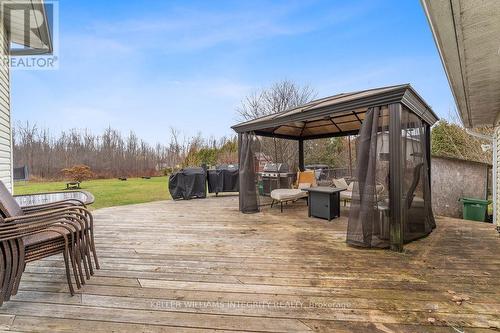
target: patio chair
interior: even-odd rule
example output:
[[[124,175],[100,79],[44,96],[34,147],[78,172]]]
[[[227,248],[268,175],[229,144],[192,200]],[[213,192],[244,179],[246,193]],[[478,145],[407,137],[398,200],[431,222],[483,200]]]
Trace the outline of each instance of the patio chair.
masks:
[[[346,206],[347,202],[352,200],[352,194],[354,183],[355,182],[351,182],[349,185],[347,182],[344,178],[340,178],[338,179],[334,179],[332,180],[334,187],[338,188],[345,189],[344,191],[340,192],[340,200],[344,202],[344,206]]]
[[[297,177],[297,187],[290,189],[278,189],[272,190],[270,195],[272,199],[271,208],[273,207],[275,203],[279,203],[281,212],[283,212],[283,203],[294,202],[298,200],[303,198],[307,198],[308,193],[302,189],[316,186],[316,181],[315,172],[311,170],[306,171],[298,172]]]
[[[20,207],[20,208],[24,214],[40,213],[41,212],[65,208],[72,208],[81,214],[84,215],[88,222],[88,226],[86,228],[87,235],[91,251],[93,256],[96,269],[100,268],[97,255],[95,249],[94,233],[93,220],[93,216],[87,208],[87,203],[94,203],[94,198],[91,193],[84,191],[75,191],[67,192],[69,191],[31,194],[22,195],[13,197],[2,183],[0,186],[0,198],[3,196],[9,200],[22,197],[23,201],[31,202],[33,200],[26,200],[30,197],[33,197],[62,194],[66,195],[69,193],[76,193],[80,194],[80,198],[72,197],[40,204],[32,204]],[[19,206],[18,201],[16,200],[10,205],[13,207],[15,212]],[[93,275],[93,269],[91,265],[89,268],[91,273],[90,275]],[[81,198],[82,194],[86,199]]]
[[[0,248],[0,299],[0,304],[16,293],[19,282],[26,263],[58,254],[63,255],[67,280],[70,293],[74,294],[69,265],[71,263],[74,278],[78,289],[93,273],[92,262],[90,252],[94,254],[94,265],[99,269],[93,237],[93,223],[91,214],[79,201],[67,200],[46,204],[21,208],[1,181],[0,183]]]
[[[347,202],[353,201],[352,200],[352,198],[355,181],[352,181],[348,184],[346,180],[344,178],[340,178],[338,179],[334,179],[332,180],[334,187],[339,188],[345,189],[345,191],[340,192],[340,200],[344,202],[344,206],[347,206]],[[377,195],[379,195],[384,192],[385,188],[383,184],[377,182],[376,187],[376,191]]]

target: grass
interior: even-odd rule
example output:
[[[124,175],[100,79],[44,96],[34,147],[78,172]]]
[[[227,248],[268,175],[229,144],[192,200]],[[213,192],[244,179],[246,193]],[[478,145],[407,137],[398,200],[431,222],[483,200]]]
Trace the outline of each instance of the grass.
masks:
[[[92,193],[95,197],[95,202],[91,207],[95,209],[106,207],[132,204],[171,199],[168,189],[168,177],[153,177],[150,179],[130,178],[126,181],[121,181],[116,179],[91,180],[82,182],[81,189]],[[59,182],[41,182],[15,183],[14,194],[25,194],[45,192],[60,191],[66,189],[66,182],[63,181]]]

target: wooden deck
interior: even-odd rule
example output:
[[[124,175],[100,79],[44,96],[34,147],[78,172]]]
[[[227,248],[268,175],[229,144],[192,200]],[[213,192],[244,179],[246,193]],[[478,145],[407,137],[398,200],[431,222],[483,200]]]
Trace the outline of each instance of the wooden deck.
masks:
[[[203,332],[211,331],[308,332],[475,332],[499,331],[500,323],[500,238],[493,225],[440,218],[437,230],[430,236],[407,246],[404,254],[381,250],[360,250],[345,246],[346,217],[329,222],[307,217],[306,207],[301,203],[286,208],[282,215],[277,208],[253,215],[239,214],[236,196],[178,202],[170,201],[103,209],[95,212],[98,249],[103,267],[75,297],[68,295],[61,259],[57,257],[29,265],[23,277],[19,294],[0,308],[0,330],[23,332]]]

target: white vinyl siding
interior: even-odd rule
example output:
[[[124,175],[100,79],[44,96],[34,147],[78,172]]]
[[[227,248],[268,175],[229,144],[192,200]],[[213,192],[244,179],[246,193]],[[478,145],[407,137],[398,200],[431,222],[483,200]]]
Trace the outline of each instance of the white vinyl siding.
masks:
[[[6,61],[8,59],[9,49],[8,35],[4,27],[0,25],[0,57],[2,61],[0,65],[0,180],[6,185],[9,190],[13,191],[12,168],[12,137],[11,126],[10,103],[10,78],[9,67]]]
[[[500,125],[495,126],[495,135],[494,140],[496,141],[494,146],[495,152],[494,151],[493,161],[494,167],[493,169],[495,173],[493,177],[494,182],[493,186],[494,188],[493,192],[494,198],[493,196],[494,203],[495,219],[497,226],[500,226],[500,209],[499,211],[500,205],[500,164]]]

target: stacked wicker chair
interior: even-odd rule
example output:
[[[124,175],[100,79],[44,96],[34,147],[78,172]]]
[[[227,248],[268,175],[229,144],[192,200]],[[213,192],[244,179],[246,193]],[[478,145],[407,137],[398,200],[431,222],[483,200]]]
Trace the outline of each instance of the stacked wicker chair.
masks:
[[[0,183],[0,306],[3,301],[8,301],[12,295],[16,294],[22,273],[27,263],[62,253],[65,264],[65,270],[70,293],[74,294],[71,271],[78,290],[94,273],[94,267],[99,270],[99,264],[95,249],[93,223],[93,216],[82,201],[71,199],[52,203],[21,208],[2,182]]]

